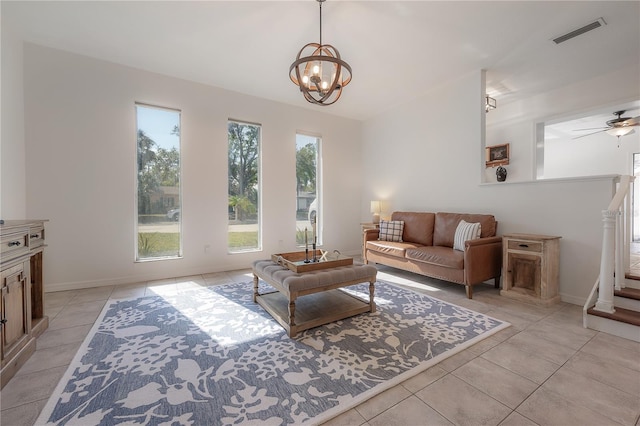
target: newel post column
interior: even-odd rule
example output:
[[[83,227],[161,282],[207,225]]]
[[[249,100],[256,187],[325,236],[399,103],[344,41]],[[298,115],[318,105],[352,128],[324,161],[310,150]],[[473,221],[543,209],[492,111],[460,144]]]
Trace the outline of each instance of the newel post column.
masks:
[[[616,219],[620,211],[602,210],[603,220],[603,239],[600,271],[599,286],[599,295],[594,309],[600,311],[610,313],[615,313],[613,302],[614,292],[614,283],[615,235]]]

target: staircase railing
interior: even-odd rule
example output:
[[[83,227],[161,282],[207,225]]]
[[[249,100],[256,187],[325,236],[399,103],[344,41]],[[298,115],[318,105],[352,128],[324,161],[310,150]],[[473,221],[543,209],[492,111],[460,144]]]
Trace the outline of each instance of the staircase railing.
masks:
[[[603,223],[603,235],[601,260],[599,276],[584,306],[584,311],[593,306],[595,310],[614,314],[614,289],[619,290],[625,287],[625,276],[630,269],[632,202],[632,185],[635,177],[627,175],[622,175],[614,183],[614,189],[615,193],[607,209],[602,211]]]

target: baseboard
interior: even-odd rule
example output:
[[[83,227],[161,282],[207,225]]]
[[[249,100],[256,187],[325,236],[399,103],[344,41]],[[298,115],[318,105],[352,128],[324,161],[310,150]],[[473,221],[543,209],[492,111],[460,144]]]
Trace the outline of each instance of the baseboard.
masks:
[[[347,251],[341,252],[341,254],[352,257],[362,257],[362,251],[360,250],[350,250],[352,251]]]
[[[252,261],[251,259],[237,264],[226,263],[223,265],[193,268],[189,270],[181,270],[175,273],[178,275],[168,275],[166,269],[159,273],[149,273],[111,278],[58,283],[46,283],[44,287],[45,293],[111,286],[125,285],[160,280],[182,276],[199,275],[222,272],[228,272],[237,270],[250,269]],[[357,250],[342,251],[343,255],[359,258],[361,255],[361,251]],[[263,255],[262,257],[266,258],[269,256]]]
[[[567,303],[581,306],[585,306],[584,305],[586,301],[586,298],[579,297],[562,293],[560,293],[560,295],[561,301]]]
[[[201,275],[212,273],[224,272],[228,272],[236,270],[241,270],[250,268],[250,264],[242,267],[235,267],[230,265],[204,269],[200,268],[190,271],[182,271],[176,275],[169,276],[165,273],[152,273],[95,280],[90,280],[61,283],[47,283],[44,287],[45,293],[92,288],[111,286],[116,286],[147,282],[173,278],[182,276]]]

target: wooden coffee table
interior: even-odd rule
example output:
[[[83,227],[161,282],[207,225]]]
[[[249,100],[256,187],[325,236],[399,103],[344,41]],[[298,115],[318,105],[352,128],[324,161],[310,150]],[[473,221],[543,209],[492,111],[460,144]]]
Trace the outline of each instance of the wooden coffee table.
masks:
[[[375,312],[374,292],[377,270],[373,265],[353,265],[333,267],[301,273],[297,273],[271,260],[260,260],[254,262],[252,266],[254,277],[254,289],[253,300],[265,309],[287,332],[290,337],[294,337],[298,332],[367,312]],[[339,289],[364,282],[369,282],[369,296],[367,301]],[[261,294],[258,290],[259,278],[274,287],[277,291]]]

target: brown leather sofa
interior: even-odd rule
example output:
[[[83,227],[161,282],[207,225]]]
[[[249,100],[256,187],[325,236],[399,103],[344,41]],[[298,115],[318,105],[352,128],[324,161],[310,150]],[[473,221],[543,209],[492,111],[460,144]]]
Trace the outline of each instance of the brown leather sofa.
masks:
[[[472,286],[491,279],[495,279],[495,287],[499,289],[502,261],[502,238],[496,236],[497,222],[493,215],[475,214],[412,212],[393,212],[391,219],[404,221],[402,242],[378,241],[379,229],[369,229],[364,232],[363,257],[365,264],[373,262],[447,281],[465,285],[467,297],[472,298]],[[462,219],[468,222],[481,222],[481,238],[465,241],[464,251],[453,250],[456,227]]]

